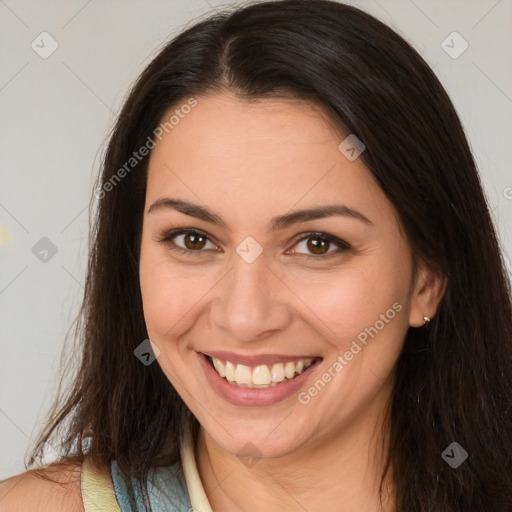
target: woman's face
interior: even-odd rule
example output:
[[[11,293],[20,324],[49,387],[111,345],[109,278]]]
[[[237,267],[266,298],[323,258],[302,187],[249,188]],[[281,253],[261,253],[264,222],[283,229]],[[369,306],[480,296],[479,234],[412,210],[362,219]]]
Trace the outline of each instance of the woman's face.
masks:
[[[338,146],[347,137],[329,124],[318,106],[298,100],[270,99],[248,102],[227,94],[197,97],[197,106],[181,109],[179,119],[157,143],[150,157],[140,259],[140,282],[149,337],[160,352],[156,361],[216,445],[234,454],[250,446],[258,456],[279,457],[339,436],[348,429],[377,416],[387,402],[393,383],[393,371],[409,325],[421,326],[422,316],[434,314],[425,292],[429,280],[414,279],[411,252],[399,229],[395,211],[350,144],[342,152]]]

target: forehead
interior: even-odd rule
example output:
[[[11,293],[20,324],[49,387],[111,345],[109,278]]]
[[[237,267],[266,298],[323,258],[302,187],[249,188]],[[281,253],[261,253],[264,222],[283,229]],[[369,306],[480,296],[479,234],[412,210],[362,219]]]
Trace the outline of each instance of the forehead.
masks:
[[[230,206],[260,213],[275,208],[281,212],[299,203],[302,207],[313,204],[341,202],[354,203],[375,213],[376,208],[389,207],[383,194],[360,159],[349,161],[337,147],[346,138],[320,105],[302,100],[274,98],[247,101],[230,94],[217,94],[210,96],[196,96],[197,104],[179,117],[179,121],[157,143],[151,154],[148,175],[147,201],[170,195],[202,201],[215,209]],[[177,103],[163,120],[181,107]],[[237,214],[236,210],[231,209],[232,215]]]

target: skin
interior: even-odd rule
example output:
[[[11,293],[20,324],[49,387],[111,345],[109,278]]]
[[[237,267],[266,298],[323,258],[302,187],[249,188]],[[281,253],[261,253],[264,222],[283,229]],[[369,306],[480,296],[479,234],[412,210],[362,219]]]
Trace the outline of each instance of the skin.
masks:
[[[446,285],[444,279],[419,261],[414,274],[413,257],[398,223],[396,212],[359,158],[350,162],[337,147],[346,136],[331,122],[319,104],[289,99],[242,100],[228,92],[196,97],[198,104],[155,147],[150,157],[140,256],[140,282],[149,337],[160,351],[157,362],[201,424],[196,456],[200,476],[213,511],[380,511],[378,494],[387,434],[383,419],[393,386],[396,364],[408,327],[423,327],[423,316],[433,317]],[[307,405],[299,402],[297,394],[271,406],[240,406],[229,403],[211,388],[196,353],[222,349],[242,355],[281,354],[322,358],[300,391],[306,391],[349,349],[353,340],[397,302],[402,308]],[[277,231],[268,230],[269,219],[299,209],[341,203],[362,213],[371,224],[344,215],[301,222]],[[164,197],[185,200],[207,207],[225,220],[227,227],[221,227],[166,207],[147,212],[154,202]],[[203,247],[192,237],[193,254],[180,253],[170,247],[186,248],[187,236],[181,235],[162,243],[163,233],[173,228],[197,228],[209,237]],[[350,248],[341,250],[332,244],[315,254],[306,232],[330,233],[349,244]],[[235,250],[249,236],[256,240],[264,252],[249,264]],[[382,510],[393,510],[393,486],[391,477],[385,484]],[[236,454],[244,447],[259,458],[251,464]]]

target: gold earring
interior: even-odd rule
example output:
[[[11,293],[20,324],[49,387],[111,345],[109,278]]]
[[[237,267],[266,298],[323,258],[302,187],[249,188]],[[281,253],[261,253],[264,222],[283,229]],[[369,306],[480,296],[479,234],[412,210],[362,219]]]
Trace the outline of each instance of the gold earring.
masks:
[[[424,325],[426,325],[432,320],[429,317],[425,316],[423,316]]]

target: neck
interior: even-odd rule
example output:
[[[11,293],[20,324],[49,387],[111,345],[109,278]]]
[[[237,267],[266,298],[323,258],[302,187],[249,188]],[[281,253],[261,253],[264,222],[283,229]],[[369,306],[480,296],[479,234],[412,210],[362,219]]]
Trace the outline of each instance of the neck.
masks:
[[[249,464],[221,447],[201,428],[198,435],[196,456],[199,474],[213,511],[232,512],[246,511],[257,512],[276,510],[287,512],[309,510],[321,510],[325,512],[341,512],[358,510],[358,512],[393,512],[394,506],[390,471],[383,483],[381,496],[379,492],[387,451],[387,432],[383,429],[385,409],[381,409],[353,421],[342,433],[323,438],[315,444],[310,442],[287,456],[273,459],[260,459]]]

